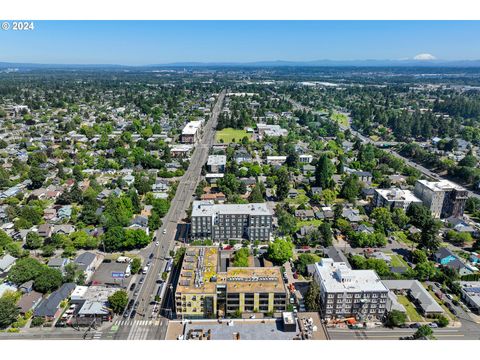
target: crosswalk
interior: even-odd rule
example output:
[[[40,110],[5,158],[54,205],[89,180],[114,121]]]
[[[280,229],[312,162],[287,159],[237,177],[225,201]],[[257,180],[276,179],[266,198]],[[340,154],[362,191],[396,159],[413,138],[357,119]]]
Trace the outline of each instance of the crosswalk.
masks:
[[[143,320],[125,319],[119,319],[113,323],[116,325],[121,326],[154,326],[159,324],[159,320]]]
[[[96,331],[93,333],[92,340],[100,340],[102,337],[102,331]]]

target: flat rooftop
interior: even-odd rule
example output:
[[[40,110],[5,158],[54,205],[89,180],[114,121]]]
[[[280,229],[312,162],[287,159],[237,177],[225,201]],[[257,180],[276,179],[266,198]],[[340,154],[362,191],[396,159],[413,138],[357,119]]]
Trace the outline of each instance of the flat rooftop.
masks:
[[[417,202],[421,202],[421,200],[416,197],[411,190],[403,190],[395,188],[391,188],[393,189],[375,189],[375,191],[381,195],[384,198],[390,201],[402,201]]]
[[[190,332],[193,334],[206,334],[209,332],[211,340],[287,340],[300,339],[300,331],[294,332],[287,332],[283,331],[282,319],[248,320],[238,320],[224,321],[222,323],[214,322],[192,322],[185,325],[184,333],[185,339]],[[193,340],[200,340],[200,338],[194,338]]]
[[[192,208],[192,216],[213,216],[217,214],[233,214],[256,215],[272,215],[271,211],[268,208],[266,203],[235,204],[216,204],[212,201],[194,201]]]
[[[218,247],[198,247],[192,246],[187,248],[184,258],[176,290],[176,292],[183,293],[216,293],[216,286],[218,279],[218,275],[217,271],[218,267]]]
[[[315,264],[316,270],[320,277],[322,285],[328,292],[336,293],[339,292],[360,292],[364,291],[383,292],[388,292],[387,287],[382,282],[374,270],[353,270],[348,267],[346,263],[342,262],[334,262],[334,259],[325,258],[319,263]]]
[[[274,293],[276,292],[281,293],[286,293],[284,282],[281,273],[280,268],[276,267],[263,268],[261,267],[244,267],[240,268],[230,267],[227,270],[226,280],[227,288],[227,293],[263,292]]]
[[[209,157],[208,155],[207,165],[211,166],[220,165],[225,165],[227,161],[227,159],[226,155],[210,155]]]
[[[428,188],[432,191],[450,191],[455,189],[456,190],[466,190],[461,186],[456,184],[448,180],[443,179],[439,181],[438,181],[416,180],[420,183]]]
[[[233,293],[254,292],[285,293],[286,291],[280,268],[276,267],[229,267],[226,271],[220,272],[220,253],[217,247],[212,247],[192,246],[187,248],[184,258],[176,291],[178,293],[203,294],[215,294],[217,285],[226,285],[228,293]]]
[[[192,135],[196,134],[196,133],[201,126],[202,125],[202,121],[192,121],[188,123],[187,123],[183,129],[182,132],[183,135]]]

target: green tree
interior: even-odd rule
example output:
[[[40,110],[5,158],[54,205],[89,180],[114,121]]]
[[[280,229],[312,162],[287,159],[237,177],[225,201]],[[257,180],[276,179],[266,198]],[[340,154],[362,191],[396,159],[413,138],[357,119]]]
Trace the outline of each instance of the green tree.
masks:
[[[269,244],[267,252],[267,257],[273,262],[279,265],[283,264],[290,259],[293,255],[293,244],[289,240],[277,238]]]
[[[8,274],[8,280],[16,284],[16,285],[20,285],[27,281],[34,280],[40,273],[43,267],[43,266],[38,260],[31,258],[23,258],[16,261],[16,262],[10,270]]]
[[[345,180],[343,185],[341,189],[340,196],[346,199],[350,202],[355,202],[360,192],[362,187],[358,177],[356,174],[350,174]]]
[[[289,174],[287,168],[282,166],[277,172],[275,184],[276,184],[276,196],[279,201],[281,201],[287,198],[289,190]]]
[[[334,171],[334,167],[330,160],[326,154],[322,154],[319,159],[316,165],[315,172],[315,185],[320,187],[325,190],[331,186],[332,178]]]
[[[119,290],[114,293],[110,296],[108,297],[108,301],[110,305],[110,307],[113,311],[114,313],[119,314],[123,313],[127,305],[128,301],[128,295],[126,291],[124,290]]]
[[[427,339],[432,338],[433,334],[433,330],[427,325],[421,325],[414,334],[413,337],[414,339],[427,338]]]
[[[248,199],[250,203],[260,203],[264,202],[263,194],[262,193],[261,188],[258,182],[257,183],[250,194]]]
[[[140,258],[136,257],[132,259],[131,266],[131,270],[132,274],[135,274],[139,272],[141,268],[142,264],[142,262]]]
[[[324,222],[320,224],[319,228],[322,244],[325,248],[332,245],[333,235],[330,223],[326,222]]]
[[[441,328],[448,326],[449,322],[449,320],[446,316],[442,315],[439,315],[436,321]]]
[[[307,310],[307,311],[311,311],[315,312],[319,311],[320,306],[319,302],[320,296],[320,289],[316,281],[311,281],[308,289],[304,299],[305,306]]]
[[[386,318],[386,326],[391,327],[398,327],[406,323],[407,318],[406,314],[400,311],[396,310],[391,310],[388,314]]]
[[[395,225],[394,225],[390,211],[386,208],[382,207],[377,207],[371,213],[370,217],[375,220],[374,226],[376,230],[381,232],[386,235],[391,231],[395,229]]]
[[[441,226],[440,222],[430,217],[425,223],[422,229],[420,240],[420,247],[427,250],[427,251],[432,252],[436,251],[439,247],[441,243],[440,239],[438,235],[438,232]]]
[[[392,212],[391,217],[394,224],[400,229],[404,229],[407,225],[409,223],[410,219],[402,208],[394,208]]]
[[[3,329],[9,326],[17,320],[19,314],[19,310],[13,298],[7,297],[2,297],[0,300],[0,328]]]
[[[427,254],[422,250],[420,249],[415,249],[412,253],[412,259],[415,264],[424,263],[422,262],[427,262],[428,260]]]
[[[37,249],[43,246],[44,241],[43,240],[43,239],[38,233],[34,232],[28,232],[26,237],[26,241],[25,245],[27,249]]]
[[[235,267],[247,267],[249,266],[249,262],[248,260],[249,256],[249,252],[248,248],[241,248],[235,252],[233,259],[233,264],[231,264]]]
[[[32,164],[29,171],[28,176],[32,183],[31,186],[32,189],[37,189],[41,187],[46,179],[46,172],[42,169],[37,166],[33,165]]]
[[[306,277],[307,274],[307,265],[314,264],[320,261],[320,257],[318,255],[307,253],[301,253],[303,254],[299,254],[297,259],[295,262],[295,266],[299,273]]]
[[[59,270],[55,269],[45,266],[44,265],[39,274],[35,277],[34,284],[34,289],[39,292],[43,293],[47,293],[53,291],[57,289],[61,286],[63,282],[63,278],[62,274]]]

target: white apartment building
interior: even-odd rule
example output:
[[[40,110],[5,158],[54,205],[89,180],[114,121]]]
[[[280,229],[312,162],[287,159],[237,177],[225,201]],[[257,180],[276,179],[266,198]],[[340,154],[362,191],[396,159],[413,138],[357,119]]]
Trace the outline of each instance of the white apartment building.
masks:
[[[382,318],[386,310],[388,290],[382,282],[374,270],[353,270],[349,268],[345,262],[335,262],[333,259],[325,258],[315,265],[314,280],[319,284],[320,290],[320,298],[322,314],[327,319],[339,319],[351,317],[355,317],[360,321],[374,320]]]
[[[415,196],[411,191],[407,190],[403,190],[396,188],[390,189],[375,189],[373,203],[375,207],[385,207],[390,209],[397,208],[402,208],[405,210],[413,203],[421,204],[423,202]]]

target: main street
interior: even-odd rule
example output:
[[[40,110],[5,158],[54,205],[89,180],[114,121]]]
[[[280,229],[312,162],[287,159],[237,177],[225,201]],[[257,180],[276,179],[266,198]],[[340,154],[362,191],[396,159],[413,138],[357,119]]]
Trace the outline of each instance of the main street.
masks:
[[[176,192],[169,209],[163,220],[163,225],[156,232],[154,241],[158,241],[159,245],[150,245],[154,258],[135,301],[139,305],[133,321],[118,321],[115,339],[132,339],[136,340],[145,339],[164,338],[169,320],[162,318],[157,319],[155,314],[152,319],[153,306],[149,304],[154,300],[159,275],[163,272],[166,265],[166,258],[174,247],[177,226],[182,219],[186,217],[186,212],[192,202],[194,193],[201,176],[201,170],[207,159],[210,149],[214,142],[216,125],[221,111],[226,91],[222,91],[219,95],[209,120],[203,128],[203,134],[192,155],[189,167],[179,182]],[[170,291],[165,292],[172,296]]]

